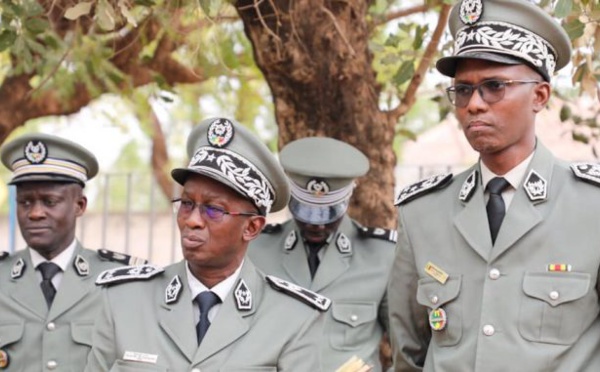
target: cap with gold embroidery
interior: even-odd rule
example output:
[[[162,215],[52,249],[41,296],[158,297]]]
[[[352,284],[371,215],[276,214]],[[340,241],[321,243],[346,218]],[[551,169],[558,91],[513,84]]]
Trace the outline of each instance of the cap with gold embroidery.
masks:
[[[449,20],[449,27],[455,42],[453,56],[441,58],[437,61],[436,68],[444,75],[454,77],[458,60],[467,58],[487,60],[505,64],[527,64],[542,75],[547,82],[552,75],[569,63],[571,55],[571,43],[565,30],[548,14],[538,6],[526,0],[462,0],[452,9]]]
[[[191,159],[187,168],[177,168],[172,170],[171,174],[174,180],[183,185],[189,175],[194,173],[204,175],[224,184],[250,200],[263,215],[283,209],[287,204],[289,197],[289,187],[284,173],[276,159],[264,143],[244,126],[236,121],[224,118],[210,118],[203,121],[193,129],[188,138],[187,151]]]
[[[0,156],[2,163],[9,169],[13,171],[13,177],[9,184],[17,184],[25,182],[38,182],[42,181],[53,182],[71,182],[78,183],[84,186],[85,182],[93,178],[98,173],[98,165],[96,157],[86,149],[76,143],[60,137],[44,134],[27,134],[8,143],[1,148]]]
[[[322,137],[307,137],[288,143],[282,150],[280,154],[280,161],[290,181],[291,192],[292,196],[289,205],[290,211],[296,219],[309,224],[328,224],[340,218],[346,213],[355,184],[355,178],[366,174],[369,168],[369,161],[363,153],[354,147],[346,143],[335,139]]]

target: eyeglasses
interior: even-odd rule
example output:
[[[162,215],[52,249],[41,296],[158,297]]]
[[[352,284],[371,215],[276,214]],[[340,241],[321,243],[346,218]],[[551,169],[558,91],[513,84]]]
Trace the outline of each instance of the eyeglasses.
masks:
[[[197,206],[202,216],[211,221],[220,222],[225,215],[238,216],[257,216],[259,213],[251,212],[236,212],[228,211],[218,207],[206,204],[196,203],[194,201],[187,199],[178,198],[171,200],[173,211],[187,216],[191,214]]]
[[[475,90],[477,90],[482,100],[489,104],[492,104],[498,102],[504,98],[506,87],[510,85],[517,84],[541,83],[541,81],[531,80],[487,80],[475,85],[465,84],[457,84],[446,89],[448,98],[453,105],[460,108],[463,108],[467,106]]]

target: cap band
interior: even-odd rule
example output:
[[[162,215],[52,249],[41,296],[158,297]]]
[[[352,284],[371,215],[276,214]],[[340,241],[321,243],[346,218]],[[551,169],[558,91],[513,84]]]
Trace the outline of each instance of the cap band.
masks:
[[[520,58],[530,63],[530,64],[549,76],[553,75],[556,65],[556,58],[557,54],[552,45],[536,34],[526,29],[504,22],[480,22],[474,25],[462,28],[456,35],[455,48],[454,56],[476,52],[486,52],[506,54]]]
[[[349,200],[348,198],[339,203],[331,205],[321,206],[310,205],[297,200],[293,195],[290,199],[288,207],[295,219],[308,224],[317,225],[323,225],[331,223],[341,218],[347,211],[349,204]]]
[[[13,175],[13,179],[19,178],[26,175],[49,174],[63,175],[74,179],[84,183],[87,181],[87,169],[70,161],[60,159],[46,158],[44,159],[43,163],[31,163],[30,160],[24,158],[16,161],[12,164]]]
[[[247,159],[232,151],[223,148],[207,147],[200,147],[196,151],[189,164],[188,169],[192,171],[199,171],[203,173],[213,174],[221,178],[225,178],[238,192],[252,200],[255,205],[264,215],[268,214],[275,199],[275,195],[274,188],[264,174]]]
[[[290,182],[291,195],[298,200],[304,203],[316,206],[325,206],[337,204],[346,200],[349,199],[352,193],[356,183],[352,182],[348,185],[335,191],[330,191],[326,193],[318,193],[307,190],[297,185],[294,181]]]

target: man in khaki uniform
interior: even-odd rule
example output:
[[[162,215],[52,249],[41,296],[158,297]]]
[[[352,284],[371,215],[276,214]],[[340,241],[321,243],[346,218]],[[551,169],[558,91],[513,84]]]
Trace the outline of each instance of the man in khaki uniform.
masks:
[[[37,372],[49,370],[66,371],[83,371],[91,345],[92,328],[100,308],[100,291],[94,284],[95,277],[104,270],[132,262],[125,256],[120,256],[105,250],[97,252],[82,248],[75,238],[76,221],[86,210],[87,200],[83,193],[85,182],[95,176],[98,170],[98,164],[93,154],[77,144],[58,137],[41,134],[31,134],[20,137],[4,146],[0,155],[3,164],[14,172],[10,184],[16,185],[17,217],[22,235],[28,247],[0,261],[0,369]],[[113,262],[118,258],[123,263]]]
[[[535,4],[522,0],[462,0],[450,13],[450,28],[456,41],[454,55],[437,61],[437,70],[455,80],[447,90],[449,99],[456,108],[455,114],[470,144],[480,155],[480,161],[462,174],[435,176],[404,189],[397,199],[399,215],[398,247],[389,287],[391,335],[396,371],[567,371],[580,372],[600,370],[600,307],[599,303],[600,233],[597,212],[600,208],[600,167],[596,164],[566,164],[553,156],[535,137],[535,115],[545,108],[551,93],[550,80],[554,70],[564,67],[570,61],[570,42],[562,27]]]
[[[288,177],[291,189],[291,198],[288,206],[293,218],[283,224],[267,226],[259,238],[252,242],[248,255],[261,270],[308,288],[332,299],[332,309],[328,314],[324,334],[321,341],[321,353],[324,371],[332,371],[355,354],[371,367],[373,372],[382,370],[379,358],[379,347],[382,336],[387,329],[387,307],[386,286],[394,255],[395,231],[361,226],[346,214],[357,178],[365,174],[369,168],[368,160],[364,154],[349,144],[331,138],[311,137],[290,142],[280,152],[280,161]]]
[[[289,197],[289,189],[282,170],[268,148],[239,123],[223,118],[215,118],[202,121],[192,132],[188,140],[188,150],[191,160],[188,167],[172,170],[172,177],[183,186],[181,196],[173,201],[180,233],[184,260],[163,269],[152,266],[144,266],[138,269],[117,269],[102,273],[97,282],[105,285],[103,310],[96,324],[94,344],[86,371],[320,371],[317,343],[323,332],[324,311],[330,306],[329,299],[272,276],[267,276],[256,269],[246,254],[247,244],[260,234],[269,211],[277,211],[285,207]]]

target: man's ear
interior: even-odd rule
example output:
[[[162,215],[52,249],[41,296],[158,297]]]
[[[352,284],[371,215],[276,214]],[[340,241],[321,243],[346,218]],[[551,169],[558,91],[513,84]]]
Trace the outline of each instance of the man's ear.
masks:
[[[243,232],[243,237],[244,241],[250,241],[256,238],[261,232],[266,223],[266,217],[258,215],[249,217],[245,228]]]
[[[544,81],[535,85],[534,91],[533,106],[534,113],[538,113],[543,110],[546,106],[549,100],[551,93],[551,85],[547,82]]]

